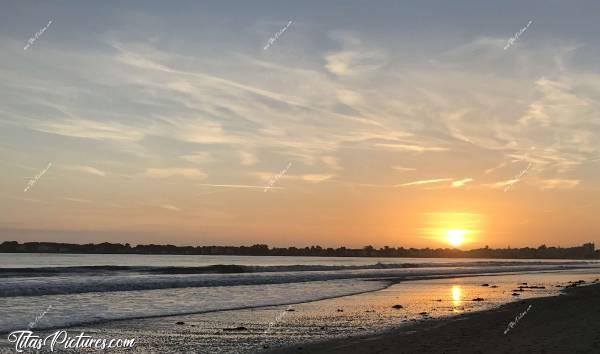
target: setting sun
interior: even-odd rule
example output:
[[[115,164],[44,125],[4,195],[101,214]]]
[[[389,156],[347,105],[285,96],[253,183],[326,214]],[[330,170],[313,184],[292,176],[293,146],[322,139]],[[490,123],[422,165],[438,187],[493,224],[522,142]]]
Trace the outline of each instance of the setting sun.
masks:
[[[448,230],[447,233],[447,240],[452,246],[457,247],[461,246],[464,242],[465,240],[465,236],[468,232],[469,231],[458,229],[454,229],[452,230]]]

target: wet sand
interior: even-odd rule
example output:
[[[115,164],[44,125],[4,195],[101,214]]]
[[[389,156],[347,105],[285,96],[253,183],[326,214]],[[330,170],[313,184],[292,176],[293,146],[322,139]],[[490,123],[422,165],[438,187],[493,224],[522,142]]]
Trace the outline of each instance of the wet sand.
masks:
[[[419,323],[376,335],[360,336],[274,350],[268,353],[274,354],[293,353],[329,354],[336,353],[378,354],[421,353],[539,353],[543,354],[556,353],[600,353],[600,284],[568,289],[565,293],[558,296],[532,299],[510,303],[496,309]],[[504,332],[509,324],[530,305],[531,309],[505,336]]]

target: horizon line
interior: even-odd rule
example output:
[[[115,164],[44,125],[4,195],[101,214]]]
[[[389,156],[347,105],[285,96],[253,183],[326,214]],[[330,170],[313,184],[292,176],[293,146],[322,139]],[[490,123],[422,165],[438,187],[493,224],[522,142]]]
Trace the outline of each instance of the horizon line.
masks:
[[[385,245],[378,248],[371,245],[367,245],[355,248],[345,246],[331,247],[323,247],[319,245],[301,246],[273,246],[263,243],[256,243],[250,246],[244,245],[193,245],[156,244],[152,243],[144,244],[139,243],[137,244],[105,241],[97,243],[78,243],[51,241],[24,241],[20,242],[15,240],[3,241],[0,246],[15,242],[19,245],[23,245],[28,243],[49,244],[60,244],[86,246],[90,245],[95,246],[105,244],[126,246],[127,245],[132,248],[139,246],[159,246],[164,247],[171,246],[179,248],[194,247],[231,247],[240,248],[244,247],[251,248],[255,246],[267,246],[267,249],[287,249],[294,248],[299,249],[314,248],[319,247],[324,250],[331,249],[362,250],[370,247],[374,250],[385,250],[387,246],[388,249],[421,250],[453,250],[465,252],[484,249],[494,250],[535,249],[540,249],[543,245],[546,249],[553,248],[557,248],[561,249],[582,247],[589,244],[595,247],[594,241],[585,242],[581,244],[573,246],[558,246],[542,244],[536,247],[527,246],[521,247],[512,247],[508,244],[506,248],[492,248],[487,246],[478,248],[467,249],[463,249],[455,247],[449,248],[440,248],[422,247],[422,248],[398,246],[389,246]]]

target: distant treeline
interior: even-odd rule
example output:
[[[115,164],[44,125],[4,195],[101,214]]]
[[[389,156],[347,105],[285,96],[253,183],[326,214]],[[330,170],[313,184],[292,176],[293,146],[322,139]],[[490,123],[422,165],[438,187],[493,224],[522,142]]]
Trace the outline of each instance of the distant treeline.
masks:
[[[180,255],[238,255],[261,256],[308,256],[331,257],[409,257],[420,258],[424,257],[437,258],[491,258],[526,259],[600,259],[600,250],[596,252],[594,243],[586,243],[581,246],[565,248],[540,246],[536,248],[527,247],[523,248],[492,249],[488,247],[464,251],[456,249],[434,249],[426,248],[422,249],[385,247],[377,249],[371,246],[366,246],[360,249],[352,249],[344,247],[336,248],[323,248],[319,246],[315,246],[300,248],[293,247],[283,248],[270,248],[266,245],[260,244],[249,246],[204,246],[144,245],[138,245],[134,247],[127,243],[76,244],[45,242],[28,242],[20,244],[16,241],[5,241],[0,246],[0,253],[69,253],[92,254],[157,254]]]

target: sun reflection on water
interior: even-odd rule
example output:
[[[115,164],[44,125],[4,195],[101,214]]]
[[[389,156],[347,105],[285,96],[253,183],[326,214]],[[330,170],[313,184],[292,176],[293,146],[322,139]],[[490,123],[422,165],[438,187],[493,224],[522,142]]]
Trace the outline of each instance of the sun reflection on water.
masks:
[[[462,303],[461,296],[462,298],[462,291],[460,285],[453,285],[451,289],[452,300],[453,306],[455,306],[456,307],[461,305]]]

